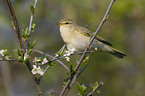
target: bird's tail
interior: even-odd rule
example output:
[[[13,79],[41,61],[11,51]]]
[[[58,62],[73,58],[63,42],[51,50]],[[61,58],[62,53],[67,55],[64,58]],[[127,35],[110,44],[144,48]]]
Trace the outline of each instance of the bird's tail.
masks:
[[[122,52],[111,47],[112,51],[110,52],[109,53],[119,58],[123,59],[124,56],[128,56],[126,54]]]

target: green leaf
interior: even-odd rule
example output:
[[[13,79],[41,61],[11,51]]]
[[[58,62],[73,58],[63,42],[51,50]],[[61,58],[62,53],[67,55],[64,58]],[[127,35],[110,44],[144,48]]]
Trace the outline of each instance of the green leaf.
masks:
[[[32,53],[32,49],[29,49],[28,51],[28,55],[30,55]]]
[[[29,62],[29,60],[30,60],[27,56],[24,61],[25,64]]]
[[[4,57],[8,54],[8,50],[6,48],[5,51],[3,53]]]
[[[79,93],[76,95],[80,96],[84,96]]]
[[[28,26],[25,30],[26,31],[22,30],[22,36],[25,42],[31,35],[31,33],[28,29]]]
[[[43,58],[40,57],[37,59],[42,61],[38,61],[35,63],[42,63],[43,59]]]
[[[98,82],[96,81],[93,86],[93,92],[98,86]]]
[[[22,28],[22,37],[25,38],[26,38],[25,32]]]
[[[29,30],[28,33],[26,35],[26,41],[31,35],[30,31]]]
[[[18,56],[23,56],[24,54],[24,52],[19,49],[18,50],[17,52]]]
[[[63,49],[59,50],[61,51],[56,53],[60,56],[61,56],[65,54],[66,52],[64,51],[66,51],[64,47]]]
[[[84,61],[83,59],[83,63],[87,62],[89,60],[89,56],[85,56]]]
[[[14,30],[16,30],[15,26],[12,20],[11,22],[11,26],[12,26]]]
[[[8,60],[10,57],[9,56],[5,56],[4,59],[4,60]]]
[[[107,17],[106,16],[105,21],[108,20],[109,16],[108,14]]]
[[[101,93],[101,91],[100,90],[96,90],[97,94],[100,95]]]
[[[32,14],[33,12],[34,14],[34,5],[32,4],[30,8]]]
[[[69,75],[71,74],[70,71],[67,71],[66,75],[67,73],[67,76],[71,76]]]
[[[78,82],[77,84],[78,88],[80,92],[80,94],[84,96],[86,93],[86,89],[87,87],[83,84],[84,85],[80,85]]]
[[[66,77],[68,78],[64,79],[63,84],[63,88],[65,86],[70,77]]]
[[[90,36],[90,39],[93,37],[94,33]]]
[[[23,60],[22,56],[18,56],[17,59],[21,62],[23,62]]]
[[[18,56],[21,56],[21,52],[19,48],[17,52]]]
[[[73,72],[73,67],[71,63],[70,68],[70,73]]]
[[[35,26],[35,24],[33,24],[31,30],[31,32],[34,32]]]
[[[31,45],[29,48],[31,49],[35,46],[36,42],[36,39]]]
[[[67,79],[64,79],[63,83],[63,87],[66,85],[67,81]]]
[[[24,34],[28,34],[28,27],[27,27],[24,32]]]
[[[50,64],[49,62],[49,66],[51,66],[51,67],[56,65],[56,64],[51,62]]]
[[[50,61],[50,58],[47,56],[44,57],[49,61]]]

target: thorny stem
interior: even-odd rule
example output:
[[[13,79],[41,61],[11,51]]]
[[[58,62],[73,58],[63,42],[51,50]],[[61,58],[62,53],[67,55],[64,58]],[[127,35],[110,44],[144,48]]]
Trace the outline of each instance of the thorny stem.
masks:
[[[93,36],[90,40],[90,41],[88,45],[89,48],[90,46],[98,33],[107,19],[107,17],[110,11],[112,6],[115,1],[116,0],[111,0],[110,4],[101,22]],[[67,82],[65,86],[62,90],[60,94],[60,96],[66,96],[70,88],[70,85],[76,73],[74,74],[72,74],[72,75]],[[83,61],[84,58],[86,54],[85,51],[87,51],[87,48],[86,48],[79,61],[77,64],[76,68],[75,66],[75,71],[77,72],[80,66]]]

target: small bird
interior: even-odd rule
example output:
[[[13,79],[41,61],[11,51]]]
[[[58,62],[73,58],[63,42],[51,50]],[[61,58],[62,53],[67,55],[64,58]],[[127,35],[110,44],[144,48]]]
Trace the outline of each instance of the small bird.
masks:
[[[87,28],[83,27],[80,26],[76,24],[73,20],[69,18],[64,18],[66,19],[62,19],[59,23],[56,24],[60,26],[60,32],[64,42],[66,43],[68,49],[75,49],[75,53],[76,52],[84,51],[88,44],[92,35],[93,35],[93,32],[89,31]],[[101,51],[109,53],[119,58],[124,58],[122,57],[127,56],[126,54],[111,47],[113,45],[107,41],[98,35],[97,35],[93,42],[89,48],[91,50]]]

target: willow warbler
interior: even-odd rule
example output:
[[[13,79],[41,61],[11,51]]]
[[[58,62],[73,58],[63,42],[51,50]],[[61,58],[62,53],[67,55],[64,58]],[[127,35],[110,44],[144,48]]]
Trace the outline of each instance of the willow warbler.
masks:
[[[56,24],[60,26],[60,32],[63,39],[66,44],[68,49],[72,49],[74,50],[75,48],[75,52],[82,51],[84,51],[88,44],[90,40],[90,38],[93,34],[93,32],[89,31],[87,28],[83,27],[80,26],[76,24],[73,20],[69,18],[64,18],[66,19],[62,19],[59,23]],[[126,54],[111,47],[112,46],[109,42],[97,35],[90,47],[89,49],[92,50],[94,50],[106,52],[111,54],[119,58],[124,58],[122,57],[127,56]]]

